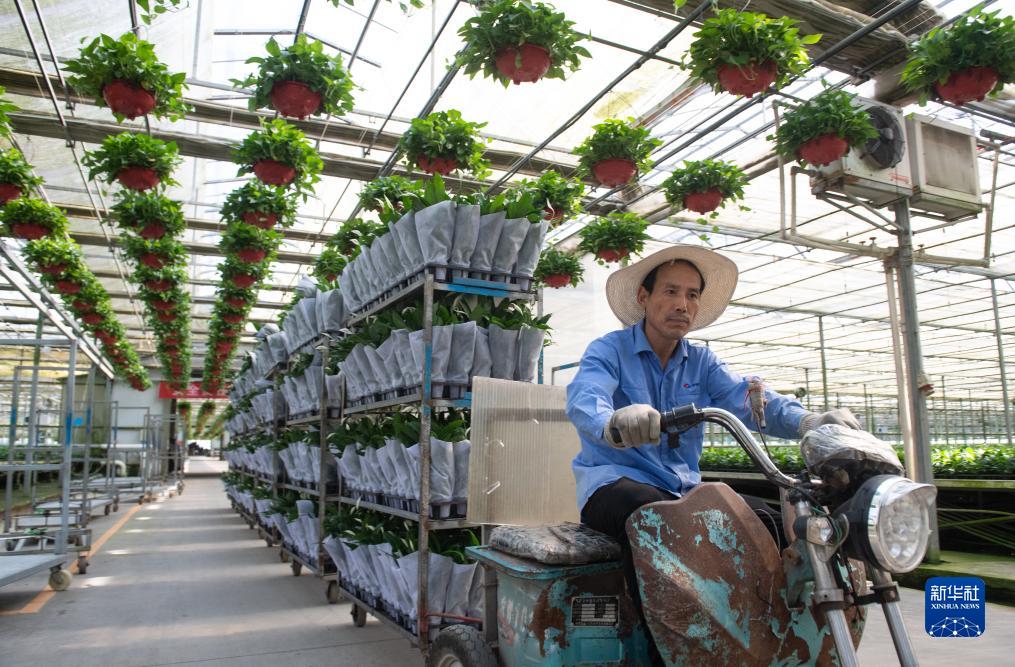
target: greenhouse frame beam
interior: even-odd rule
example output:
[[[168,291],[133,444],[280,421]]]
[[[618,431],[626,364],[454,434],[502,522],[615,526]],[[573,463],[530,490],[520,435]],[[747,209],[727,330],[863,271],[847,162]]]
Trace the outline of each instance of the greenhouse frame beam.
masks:
[[[995,331],[998,359],[998,365],[1000,369],[1004,412],[1005,429],[1009,446],[1013,444],[1013,432],[1012,425],[1011,404],[1009,397],[1003,339],[998,306],[998,299],[995,280],[991,278],[990,285],[992,300],[992,307],[995,326]]]
[[[85,246],[109,247],[117,245],[120,237],[114,234],[109,240],[99,234],[71,231],[67,234],[80,245]],[[217,245],[203,244],[186,241],[179,241],[188,254],[206,256],[223,257],[223,253]],[[313,263],[317,256],[316,254],[288,251],[278,251],[273,262],[304,264]]]

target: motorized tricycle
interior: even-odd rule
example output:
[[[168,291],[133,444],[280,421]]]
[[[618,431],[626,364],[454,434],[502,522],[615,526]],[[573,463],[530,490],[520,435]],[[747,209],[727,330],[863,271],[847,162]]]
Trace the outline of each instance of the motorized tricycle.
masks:
[[[470,548],[469,553],[485,567],[487,599],[484,628],[454,624],[441,630],[431,647],[430,664],[439,667],[478,667],[530,665],[649,665],[649,639],[651,635],[666,665],[855,665],[868,604],[881,604],[901,665],[917,664],[900,612],[898,591],[891,575],[915,569],[926,552],[935,487],[906,479],[894,450],[867,433],[826,425],[808,433],[800,444],[808,469],[795,477],[782,473],[737,416],[719,408],[697,408],[692,404],[663,413],[662,429],[677,434],[707,421],[725,427],[763,475],[780,490],[783,530],[789,546],[782,550],[748,504],[724,483],[702,483],[678,500],[648,504],[629,517],[627,527],[647,623],[641,622],[616,558],[602,559],[602,543],[610,538],[576,525],[512,528],[508,547],[497,545],[497,528],[490,545]],[[563,550],[547,549],[547,535],[563,543]],[[568,558],[545,558],[550,553],[568,553]]]

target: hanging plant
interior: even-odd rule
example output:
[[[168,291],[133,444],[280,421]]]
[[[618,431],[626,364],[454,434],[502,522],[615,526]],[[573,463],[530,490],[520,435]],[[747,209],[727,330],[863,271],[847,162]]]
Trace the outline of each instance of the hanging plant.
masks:
[[[263,230],[249,225],[238,223],[232,223],[227,228],[221,239],[218,247],[226,256],[233,257],[245,264],[256,264],[270,260],[268,255],[273,255],[281,240],[281,234],[272,230]]]
[[[76,243],[66,235],[45,237],[28,243],[22,248],[22,253],[25,258],[41,275],[58,276],[75,267],[84,267],[84,262],[82,253]]]
[[[0,211],[0,220],[3,224],[3,234],[31,241],[48,237],[62,237],[66,235],[68,224],[66,218],[60,209],[40,199],[21,197],[6,204]]]
[[[108,303],[102,303],[96,305],[88,312],[79,316],[82,325],[89,330],[94,330],[108,325],[109,323],[116,322],[116,317],[111,307]]]
[[[584,183],[577,179],[564,177],[554,170],[547,170],[537,180],[523,179],[511,192],[510,199],[516,199],[521,193],[531,193],[533,204],[544,212],[543,218],[550,221],[552,228],[581,211],[581,204],[585,189]]]
[[[411,207],[411,202],[419,197],[422,192],[422,183],[397,175],[379,177],[365,184],[359,194],[359,201],[362,207],[379,213],[384,220],[386,213],[396,217],[400,215]]]
[[[102,143],[100,148],[85,153],[82,162],[89,170],[89,179],[100,177],[108,183],[118,180],[125,188],[133,190],[146,190],[158,186],[179,185],[171,177],[171,173],[182,162],[175,142],[164,142],[146,135],[126,132],[107,137]]]
[[[326,286],[336,282],[339,276],[347,265],[349,260],[338,248],[333,245],[333,238],[328,243],[317,258],[313,270],[313,274],[318,280]]]
[[[121,228],[132,231],[147,240],[157,240],[166,236],[175,237],[180,235],[186,227],[180,202],[172,200],[160,194],[129,191],[123,193],[119,200],[112,208],[112,212]]]
[[[95,310],[103,305],[109,303],[110,299],[107,292],[87,267],[82,264],[69,269],[59,276],[43,276],[43,281],[57,291],[61,292],[63,301],[70,306],[75,313],[81,315]]]
[[[458,32],[465,42],[457,58],[458,64],[471,79],[479,72],[498,80],[506,87],[510,83],[535,82],[543,77],[565,79],[565,69],[574,72],[579,68],[581,57],[592,57],[586,48],[577,45],[584,37],[572,28],[574,23],[552,7],[543,3],[524,0],[497,0],[482,7],[478,16],[468,19]]]
[[[600,185],[613,188],[629,183],[640,172],[648,170],[652,165],[650,154],[663,143],[660,139],[651,138],[649,130],[635,126],[635,119],[629,118],[626,122],[618,119],[608,119],[601,123],[593,126],[593,134],[572,151],[579,156],[578,176],[593,175]]]
[[[534,275],[536,280],[550,288],[561,288],[569,285],[575,287],[582,281],[584,269],[579,258],[574,254],[558,250],[554,248],[548,248],[541,253]]]
[[[254,87],[254,92],[248,104],[251,111],[267,107],[275,108],[281,115],[302,119],[320,112],[335,116],[341,116],[350,111],[353,105],[352,91],[355,86],[338,55],[332,56],[325,53],[321,42],[307,39],[306,34],[300,34],[293,45],[282,49],[273,37],[266,43],[267,57],[251,57],[246,63],[259,65],[259,72],[242,80],[233,79],[232,83],[239,87]]]
[[[750,97],[765,90],[774,83],[780,88],[788,83],[791,78],[802,74],[811,66],[805,46],[815,44],[822,38],[820,34],[799,36],[797,26],[800,22],[787,17],[771,18],[763,14],[722,8],[715,16],[704,21],[680,66],[690,71],[692,77],[708,84],[717,92],[723,91]]]
[[[187,258],[186,248],[177,240],[167,237],[152,241],[129,235],[119,238],[125,253],[129,257],[138,265],[158,270],[169,267],[176,267],[185,265]]]
[[[489,162],[483,159],[483,143],[479,137],[479,130],[487,124],[464,121],[459,111],[453,110],[434,112],[424,118],[413,118],[410,126],[400,138],[397,150],[400,157],[405,156],[410,168],[416,166],[428,173],[446,175],[456,170],[460,170],[471,173],[475,178],[482,178],[489,173]]]
[[[250,288],[268,276],[269,272],[267,263],[255,264],[244,264],[234,257],[228,256],[220,266],[220,272],[224,282],[229,284],[233,287],[244,289]]]
[[[995,95],[1001,91],[1005,84],[1015,82],[1015,16],[999,17],[999,11],[989,13],[978,7],[962,15],[950,26],[935,28],[910,45],[910,55],[901,76],[902,83],[908,90],[919,93],[921,105],[926,103],[932,93],[945,102],[961,105],[974,100],[981,101],[989,94]]]
[[[644,248],[645,242],[652,238],[646,232],[649,223],[633,213],[625,213],[613,212],[590,223],[578,232],[581,239],[578,249],[595,255],[597,263],[606,267],[609,263],[621,262],[626,263],[629,256],[634,253],[640,253]]]
[[[166,292],[182,286],[186,281],[186,275],[181,267],[175,266],[159,269],[153,269],[141,264],[136,267],[130,278],[135,283],[154,293]]]
[[[16,147],[5,150],[0,150],[0,206],[10,201],[28,193],[34,188],[42,184],[42,179],[34,175],[32,167],[24,158],[23,154]]]
[[[263,229],[272,229],[277,223],[289,228],[295,223],[296,213],[296,203],[292,195],[287,194],[283,188],[264,185],[258,181],[250,181],[228,194],[220,212],[222,218],[228,222],[239,221]]]
[[[12,134],[11,126],[11,122],[8,114],[18,111],[17,106],[4,97],[6,90],[3,86],[0,86],[0,136],[9,138]]]
[[[171,74],[166,66],[157,59],[153,45],[128,31],[117,40],[104,33],[80,50],[79,58],[64,62],[64,69],[72,75],[66,77],[69,85],[84,96],[93,98],[98,106],[109,106],[117,120],[131,119],[151,113],[158,118],[181,120],[192,108],[182,100],[186,76],[184,72]]]
[[[217,295],[217,299],[227,306],[233,309],[240,310],[248,309],[252,305],[256,298],[256,292],[250,288],[244,289],[236,288],[229,285],[222,285],[218,290]]]
[[[253,132],[244,139],[235,152],[235,161],[241,165],[238,174],[254,173],[265,185],[285,186],[292,185],[296,193],[302,195],[305,200],[308,193],[313,191],[312,186],[320,180],[319,174],[323,168],[323,162],[300,130],[281,119],[261,122],[261,130]]]
[[[333,248],[350,261],[359,255],[362,250],[368,248],[376,238],[384,234],[389,230],[383,224],[356,218],[350,218],[343,222],[328,242],[326,247]]]
[[[877,139],[879,134],[872,124],[867,111],[853,104],[854,95],[829,87],[810,100],[787,112],[774,135],[776,151],[786,159],[817,165],[826,165],[844,156],[850,148],[864,145],[867,141]]]
[[[747,177],[739,167],[732,163],[718,160],[702,160],[698,161],[686,161],[683,168],[674,171],[662,184],[667,201],[676,209],[687,209],[703,215],[714,212],[719,206],[724,206],[726,200],[743,200],[743,190],[748,182]]]

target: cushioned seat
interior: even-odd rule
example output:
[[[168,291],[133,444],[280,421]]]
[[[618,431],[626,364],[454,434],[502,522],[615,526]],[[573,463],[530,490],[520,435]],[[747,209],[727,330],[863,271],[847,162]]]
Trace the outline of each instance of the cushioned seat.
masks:
[[[620,546],[615,540],[608,536],[583,525],[569,522],[551,526],[500,526],[492,530],[489,544],[498,550],[517,557],[526,558],[550,565],[578,565],[620,559]]]

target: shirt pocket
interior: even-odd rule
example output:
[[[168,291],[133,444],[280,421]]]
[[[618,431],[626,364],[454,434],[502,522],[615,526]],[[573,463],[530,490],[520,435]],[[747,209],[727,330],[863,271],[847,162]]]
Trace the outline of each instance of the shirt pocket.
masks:
[[[647,388],[643,386],[631,385],[623,385],[622,383],[615,397],[615,408],[633,404],[647,404],[656,407]]]

